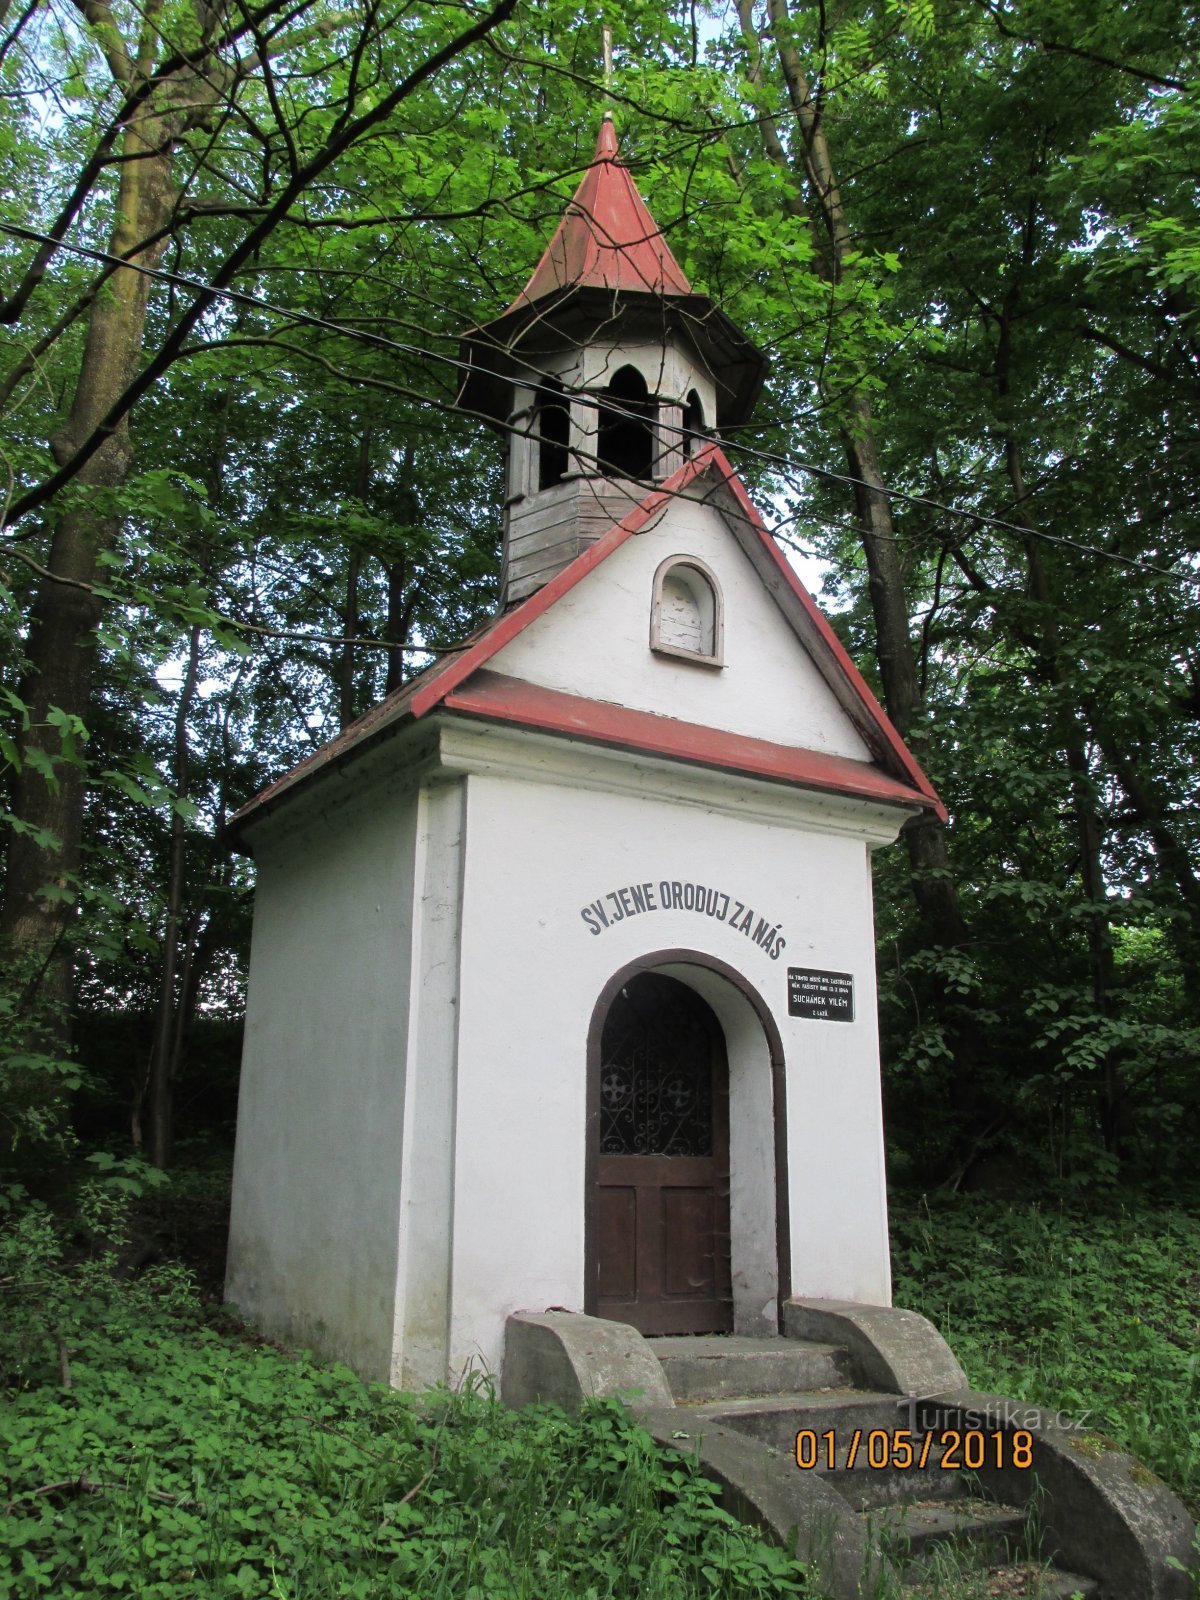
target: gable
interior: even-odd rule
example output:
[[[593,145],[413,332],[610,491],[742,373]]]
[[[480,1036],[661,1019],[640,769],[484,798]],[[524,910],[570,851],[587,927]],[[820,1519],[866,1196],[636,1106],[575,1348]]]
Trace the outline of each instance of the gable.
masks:
[[[870,749],[769,591],[724,514],[704,493],[670,497],[660,512],[491,657],[492,670],[551,690],[754,738],[861,761],[871,761]],[[663,563],[675,558],[699,558],[719,584],[724,612],[723,665],[712,666],[650,649],[651,614],[655,577]]]
[[[945,823],[946,809],[828,624],[774,543],[719,446],[710,443],[538,591],[493,619],[245,805],[228,825],[236,849],[246,826],[321,777],[436,710],[510,723],[841,794],[926,810]],[[730,574],[739,618],[733,636],[735,652],[747,647],[742,671],[684,661],[683,673],[717,676],[733,686],[710,694],[648,665],[651,585],[645,579],[666,552],[710,567],[701,550],[715,557],[723,590]],[[641,543],[642,555],[612,568],[612,584],[585,588],[596,574]],[[529,641],[541,639],[552,647],[536,658]]]

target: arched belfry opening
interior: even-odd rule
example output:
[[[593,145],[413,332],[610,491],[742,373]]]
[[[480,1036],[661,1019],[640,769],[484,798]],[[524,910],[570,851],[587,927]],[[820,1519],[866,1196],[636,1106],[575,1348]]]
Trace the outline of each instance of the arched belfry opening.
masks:
[[[534,433],[537,450],[537,464],[536,483],[538,490],[545,490],[562,482],[569,469],[570,408],[561,379],[550,377],[543,381],[536,400]]]
[[[653,472],[655,456],[655,407],[642,374],[633,365],[625,365],[618,370],[599,398],[598,408],[597,462],[600,472],[609,477],[637,479],[649,479]]]
[[[696,390],[692,389],[688,393],[682,414],[683,444],[683,455],[690,460],[702,446],[709,435],[703,404]]]

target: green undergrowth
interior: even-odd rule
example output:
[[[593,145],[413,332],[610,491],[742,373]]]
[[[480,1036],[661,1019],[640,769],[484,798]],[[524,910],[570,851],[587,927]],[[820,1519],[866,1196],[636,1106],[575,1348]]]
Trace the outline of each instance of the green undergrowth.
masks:
[[[45,1214],[26,1207],[0,1235],[0,1597],[126,1596],[280,1600],[396,1600],[409,1596],[442,1600],[585,1600],[798,1595],[805,1592],[803,1569],[716,1504],[716,1491],[686,1459],[665,1452],[615,1403],[594,1402],[576,1419],[547,1408],[509,1413],[482,1379],[416,1400],[250,1339],[235,1322],[201,1310],[187,1275],[177,1267],[151,1269],[124,1283],[112,1275],[119,1251],[70,1261]]]
[[[1060,1410],[1140,1458],[1196,1511],[1200,1504],[1200,1217],[1194,1210],[1115,1200],[1059,1207],[962,1195],[945,1201],[893,1192],[891,1213],[895,1302],[927,1315],[948,1339],[974,1387]]]
[[[184,1174],[152,1193],[145,1168],[106,1159],[71,1199],[69,1227],[23,1195],[0,1192],[0,1600],[105,1595],[283,1600],[432,1597],[448,1600],[608,1600],[686,1600],[815,1593],[798,1566],[719,1507],[714,1490],[686,1459],[665,1453],[619,1407],[598,1402],[573,1419],[548,1409],[507,1413],[483,1378],[414,1400],[258,1341],[219,1309],[201,1306],[193,1273],[170,1255],[180,1245],[208,1283],[223,1181],[220,1173]],[[892,1212],[896,1302],[923,1311],[945,1332],[975,1386],[1062,1410],[1137,1455],[1196,1508],[1200,1498],[1200,1220],[1192,1210],[1135,1203],[1055,1207],[962,1196],[943,1201],[894,1193]],[[981,1573],[939,1574],[935,1594],[976,1594]],[[145,1265],[148,1238],[165,1246],[157,1265]]]

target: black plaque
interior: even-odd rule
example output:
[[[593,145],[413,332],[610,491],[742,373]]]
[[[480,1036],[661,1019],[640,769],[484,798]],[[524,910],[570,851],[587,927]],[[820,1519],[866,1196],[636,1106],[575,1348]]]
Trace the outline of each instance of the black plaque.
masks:
[[[854,980],[851,974],[814,969],[788,968],[788,1011],[791,1016],[847,1022],[854,1021]]]

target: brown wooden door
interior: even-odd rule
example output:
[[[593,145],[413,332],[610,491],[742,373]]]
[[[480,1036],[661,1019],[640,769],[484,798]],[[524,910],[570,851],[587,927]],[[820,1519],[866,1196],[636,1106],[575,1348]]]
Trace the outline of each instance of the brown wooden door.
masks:
[[[588,1309],[598,1316],[629,1323],[648,1334],[715,1332],[731,1330],[728,1128],[728,1071],[722,1031],[710,1007],[685,984],[660,974],[644,973],[631,978],[612,1001],[603,1029],[591,1127],[597,1147],[591,1153],[592,1189],[589,1199]]]

